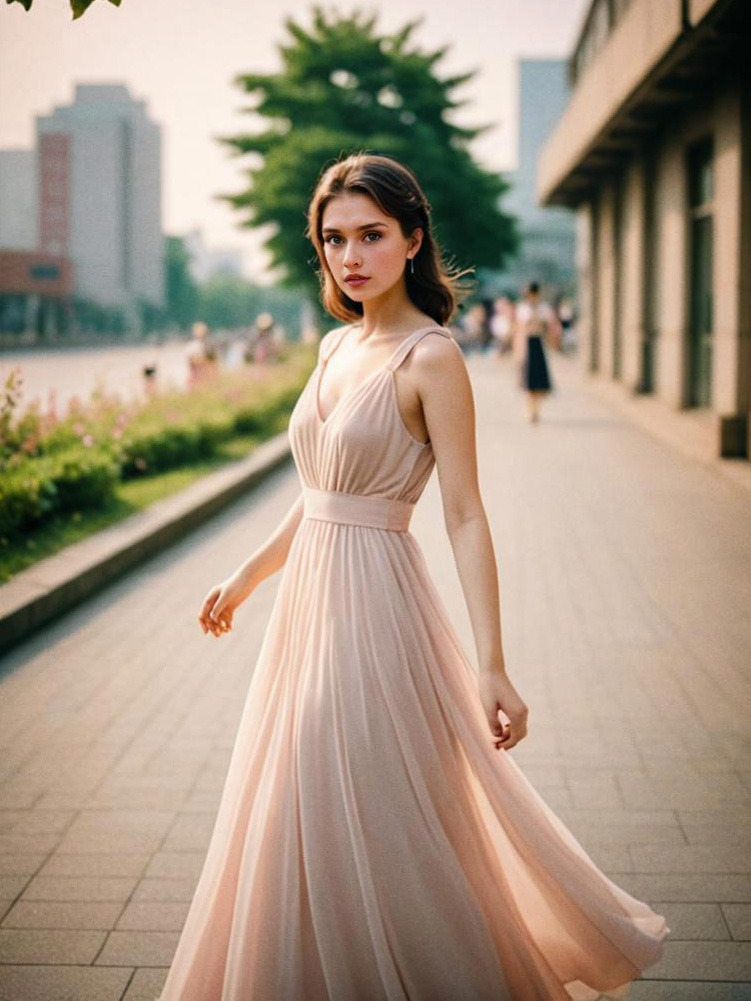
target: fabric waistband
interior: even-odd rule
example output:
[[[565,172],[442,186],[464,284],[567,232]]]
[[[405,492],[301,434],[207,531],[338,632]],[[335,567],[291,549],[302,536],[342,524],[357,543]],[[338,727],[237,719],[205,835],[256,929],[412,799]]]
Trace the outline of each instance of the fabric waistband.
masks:
[[[304,507],[303,517],[346,524],[363,526],[394,531],[407,531],[415,504],[399,500],[376,496],[371,496],[303,487]]]

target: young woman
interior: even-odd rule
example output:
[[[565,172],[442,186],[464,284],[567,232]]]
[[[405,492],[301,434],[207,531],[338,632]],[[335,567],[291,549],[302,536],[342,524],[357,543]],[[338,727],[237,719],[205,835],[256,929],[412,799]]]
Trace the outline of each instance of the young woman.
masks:
[[[473,396],[463,356],[445,326],[455,306],[455,275],[446,274],[432,233],[428,201],[411,171],[386,156],[355,155],[323,172],[309,208],[309,234],[319,258],[323,303],[342,322],[321,340],[319,362],[290,416],[289,435],[302,493],[272,536],[225,581],[209,590],[198,617],[205,633],[218,637],[232,628],[234,612],[263,578],[284,567],[242,715],[210,845],[161,1001],[563,1001],[622,995],[628,984],[661,955],[666,920],[609,880],[531,786],[509,752],[527,734],[527,706],[509,676],[502,651],[497,566],[477,478]],[[445,520],[471,617],[479,665],[477,674],[461,647],[408,523],[435,464],[438,469]]]
[[[516,309],[514,329],[514,352],[519,364],[520,386],[527,391],[528,413],[530,422],[538,422],[541,398],[553,389],[545,352],[545,343],[555,346],[560,346],[560,326],[552,306],[540,299],[538,282],[530,282],[525,291],[524,298]]]

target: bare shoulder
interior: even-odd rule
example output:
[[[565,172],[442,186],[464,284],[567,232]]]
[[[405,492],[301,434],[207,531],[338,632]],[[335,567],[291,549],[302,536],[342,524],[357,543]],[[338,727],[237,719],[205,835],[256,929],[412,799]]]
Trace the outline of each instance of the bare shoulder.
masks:
[[[411,352],[412,363],[410,367],[419,384],[426,383],[434,384],[437,382],[463,380],[466,376],[466,362],[460,346],[447,328],[440,328],[445,332],[431,331],[422,336]]]
[[[324,355],[341,333],[343,331],[350,325],[348,324],[342,324],[333,328],[332,328],[322,335],[319,342],[319,355]]]

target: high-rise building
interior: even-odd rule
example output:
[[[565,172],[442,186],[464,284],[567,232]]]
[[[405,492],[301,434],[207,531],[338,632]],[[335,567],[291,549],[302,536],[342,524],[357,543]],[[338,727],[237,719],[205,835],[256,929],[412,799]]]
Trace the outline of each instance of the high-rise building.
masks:
[[[161,128],[147,117],[144,101],[133,100],[124,84],[77,84],[73,104],[57,107],[51,114],[37,117],[39,172],[39,249],[71,258],[75,266],[76,295],[102,305],[124,308],[131,328],[138,325],[138,303],[163,306],[165,298],[164,241],[161,222]]]
[[[504,175],[512,187],[503,198],[504,211],[517,217],[521,240],[519,255],[504,270],[501,283],[511,289],[531,280],[536,280],[556,290],[571,292],[575,276],[575,216],[569,209],[542,206],[537,199],[537,178],[539,153],[562,114],[569,97],[567,60],[547,58],[519,59],[518,167]]]
[[[37,172],[36,155],[33,150],[13,149],[2,149],[0,153],[0,249],[9,249],[21,251],[33,251],[37,249]]]

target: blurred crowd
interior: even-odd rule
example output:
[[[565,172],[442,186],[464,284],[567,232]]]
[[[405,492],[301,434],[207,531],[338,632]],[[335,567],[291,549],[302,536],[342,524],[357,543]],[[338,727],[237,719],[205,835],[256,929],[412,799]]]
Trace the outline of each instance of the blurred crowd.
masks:
[[[523,338],[529,292],[532,285],[539,298],[539,285],[534,282],[517,296],[504,294],[492,299],[481,300],[468,307],[457,323],[451,326],[452,333],[465,352],[479,351],[501,355],[509,353],[519,358],[524,349]],[[568,354],[573,353],[576,348],[575,310],[572,300],[562,295],[551,305],[540,298],[541,309],[550,323],[549,344]]]
[[[231,337],[214,335],[206,323],[200,321],[193,324],[190,339],[185,347],[190,375],[190,383],[194,384],[216,373],[220,369],[236,369],[248,364],[259,365],[276,362],[280,357],[286,338],[285,329],[276,322],[270,313],[263,312],[247,327],[239,331],[233,331]]]

